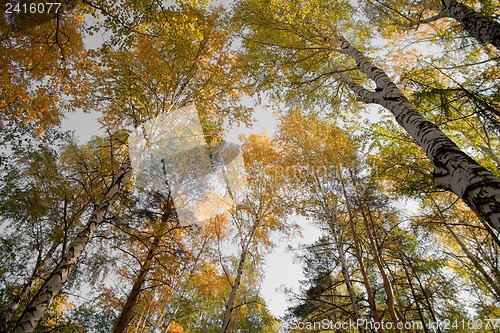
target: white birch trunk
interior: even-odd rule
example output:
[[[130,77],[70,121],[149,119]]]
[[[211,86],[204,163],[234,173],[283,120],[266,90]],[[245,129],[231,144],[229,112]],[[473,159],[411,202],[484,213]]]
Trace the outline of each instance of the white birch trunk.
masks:
[[[361,314],[359,310],[357,295],[354,289],[351,279],[349,270],[347,265],[347,261],[345,256],[346,250],[344,247],[344,241],[342,240],[341,229],[340,225],[338,223],[336,213],[335,215],[330,217],[328,223],[330,227],[334,242],[339,255],[339,262],[341,267],[341,271],[344,279],[344,283],[348,292],[352,304],[354,321],[357,322],[362,318]],[[357,327],[360,333],[364,333],[365,331],[363,324]]]
[[[237,274],[233,283],[231,287],[231,291],[228,300],[226,304],[226,308],[224,316],[223,324],[220,331],[222,333],[226,333],[228,329],[231,318],[232,311],[234,310],[234,306],[237,293],[240,285],[247,254],[247,250],[245,247],[242,252],[237,270]]]
[[[53,300],[61,290],[75,266],[78,260],[85,248],[92,238],[99,225],[101,224],[108,210],[130,178],[131,174],[130,160],[126,158],[121,167],[119,172],[110,186],[103,201],[97,207],[90,218],[87,227],[78,234],[61,261],[54,270],[27,307],[14,328],[13,333],[21,333],[32,332],[41,320],[46,310]]]
[[[436,186],[451,191],[460,197],[479,217],[483,221],[500,232],[500,179],[481,166],[465,153],[435,125],[427,120],[417,112],[399,89],[382,70],[372,65],[364,55],[343,38],[335,39],[325,38],[333,46],[335,51],[345,54],[354,59],[359,69],[377,84],[377,91],[370,91],[359,84],[346,75],[342,75],[350,89],[358,96],[360,101],[379,104],[389,110],[394,115],[396,120],[425,151],[434,168],[434,177]]]
[[[488,42],[500,50],[500,23],[486,17],[469,7],[454,0],[442,0],[442,6],[443,4],[442,13],[445,15],[458,21],[463,28],[470,36],[475,38],[479,41]]]
[[[249,252],[249,248],[251,243],[255,236],[256,231],[260,224],[261,220],[256,217],[255,222],[251,229],[249,234],[243,242],[242,249],[235,279],[231,286],[231,291],[227,302],[226,303],[226,309],[224,315],[223,324],[219,332],[222,333],[226,333],[228,329],[231,318],[232,313],[235,308],[235,302],[237,294],[241,281],[243,274],[244,265],[246,262],[246,258]]]
[[[42,278],[42,271],[55,251],[59,244],[55,243],[48,251],[45,255],[43,259],[38,262],[29,280],[24,286],[22,290],[16,297],[14,301],[10,304],[8,308],[0,317],[0,323],[2,323],[6,326],[0,328],[0,333],[5,333],[8,331],[8,327],[12,317],[23,301],[24,302],[29,296],[29,295],[39,279]]]

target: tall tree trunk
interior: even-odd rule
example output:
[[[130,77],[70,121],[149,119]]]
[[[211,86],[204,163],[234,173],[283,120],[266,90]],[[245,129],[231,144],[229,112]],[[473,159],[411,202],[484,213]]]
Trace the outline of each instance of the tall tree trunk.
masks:
[[[422,323],[424,332],[427,333],[429,332],[429,330],[426,323],[427,321],[423,313],[423,311],[421,307],[412,281],[412,277],[410,275],[406,266],[406,264],[403,260],[402,265],[402,266],[406,276],[410,289],[412,296],[414,300],[417,312]]]
[[[33,288],[42,276],[42,271],[60,243],[54,243],[41,260],[39,260],[31,276],[19,294],[15,298],[6,311],[0,317],[0,323],[4,323],[4,327],[0,328],[0,332],[5,333],[8,329],[9,323],[13,315],[19,307],[22,302],[28,297],[31,292]]]
[[[243,242],[242,249],[235,279],[231,286],[231,291],[227,302],[226,303],[226,309],[224,315],[223,324],[220,330],[220,333],[226,333],[231,319],[231,314],[235,307],[235,301],[238,290],[240,285],[244,267],[249,250],[250,245],[255,235],[257,229],[260,224],[260,219],[256,218],[253,226],[245,240]]]
[[[412,262],[411,258],[408,258],[407,262],[415,277],[422,295],[424,296],[425,302],[427,306],[427,310],[429,313],[433,322],[435,323],[439,322],[435,312],[430,300],[429,297],[428,293],[423,284],[420,278],[413,265],[412,266]],[[436,328],[436,333],[442,333],[441,329],[438,324]]]
[[[359,309],[357,295],[354,289],[350,275],[345,255],[344,247],[344,243],[340,234],[340,226],[339,226],[335,215],[330,219],[329,223],[339,255],[339,262],[341,266],[341,270],[344,280],[345,285],[352,303],[354,321],[358,322],[362,317]],[[358,328],[359,332],[365,332],[364,326],[359,324]]]
[[[381,318],[376,306],[376,303],[372,287],[368,277],[367,271],[363,260],[361,248],[359,244],[358,235],[355,233],[353,220],[350,220],[351,229],[354,233],[353,238],[355,247],[356,255],[358,256],[358,260],[360,267],[359,266],[363,279],[363,283],[365,287],[367,294],[368,301],[371,313],[375,322],[380,324],[380,328],[378,330],[379,333],[384,333],[384,331]]]
[[[175,215],[175,206],[172,198],[168,195],[166,199],[161,203],[162,216],[159,221],[160,227],[158,231],[153,233],[153,241],[148,249],[146,257],[143,262],[128,296],[113,330],[113,333],[121,333],[125,332],[134,315],[134,308],[136,305],[148,274],[154,261],[158,247],[160,246],[164,238],[167,221],[178,223],[177,218],[173,222],[172,220]],[[175,228],[173,225],[173,228],[167,231],[167,232]]]
[[[103,222],[105,216],[109,208],[115,201],[122,189],[128,181],[131,175],[130,159],[127,157],[120,167],[120,170],[112,182],[102,202],[96,208],[92,214],[87,225],[76,237],[72,243],[61,261],[52,272],[49,277],[26,308],[14,328],[13,333],[21,333],[32,332],[39,323],[48,307],[61,290],[73,270],[78,260],[85,248],[92,238],[99,225]]]
[[[248,250],[244,248],[241,254],[236,276],[234,281],[231,287],[231,291],[227,302],[226,303],[226,308],[224,316],[223,324],[220,331],[222,333],[226,333],[231,319],[231,314],[234,309],[235,300],[239,286],[241,281],[244,265],[246,258]]]
[[[479,261],[477,257],[468,249],[467,245],[464,244],[460,238],[452,229],[452,228],[446,225],[447,230],[449,231],[455,240],[467,257],[481,274],[482,278],[488,283],[491,288],[496,299],[500,301],[500,287],[491,277],[485,270],[483,266]]]
[[[121,333],[126,332],[127,327],[133,318],[134,312],[133,310],[137,302],[138,297],[141,292],[145,281],[155,257],[156,251],[159,245],[161,238],[159,237],[154,237],[154,240],[151,246],[148,250],[147,255],[138,273],[132,288],[128,295],[126,302],[122,309],[122,310],[113,330],[113,333]]]
[[[392,82],[387,74],[377,67],[372,65],[366,57],[346,40],[340,37],[336,40],[326,37],[334,49],[333,50],[347,55],[354,59],[359,69],[375,82],[377,89],[372,91],[365,88],[346,75],[340,74],[350,89],[358,96],[359,100],[368,103],[376,103],[388,109],[394,115],[396,120],[424,150],[434,167],[434,177],[436,186],[451,191],[460,197],[479,217],[482,221],[490,225],[500,232],[500,179],[484,168],[466,154],[434,124],[428,121],[416,111],[398,87]]]
[[[389,314],[394,324],[396,333],[401,331],[397,326],[400,321],[397,311],[395,302],[395,298],[393,290],[392,285],[386,272],[383,264],[383,260],[379,251],[378,247],[375,243],[373,239],[374,236],[371,231],[371,227],[368,221],[364,215],[363,219],[365,222],[365,226],[367,230],[367,235],[368,241],[372,249],[375,262],[382,278],[383,287],[387,297],[386,303],[387,305]]]
[[[486,17],[467,6],[454,0],[441,0],[443,6],[442,11],[445,15],[458,21],[465,31],[472,37],[480,41],[486,42],[491,44],[500,50],[500,24],[494,20]]]
[[[357,257],[358,257],[359,266],[363,279],[363,283],[365,287],[367,294],[370,310],[374,319],[377,323],[381,324],[381,318],[378,312],[376,305],[375,299],[371,285],[369,281],[366,268],[365,268],[362,251],[358,238],[354,223],[354,216],[352,208],[350,204],[344,182],[339,169],[337,171],[340,177],[340,181],[344,198],[348,212],[350,229],[351,229],[353,240]],[[384,333],[383,325],[380,325],[379,333]]]
[[[381,276],[382,277],[383,287],[387,297],[387,301],[388,311],[397,333],[402,331],[397,327],[399,322],[404,322],[405,320],[403,316],[399,312],[396,306],[395,297],[391,282],[384,268],[384,261],[380,252],[380,248],[373,230],[374,228],[374,223],[371,217],[371,213],[369,205],[366,212],[362,201],[356,181],[351,172],[350,177],[354,185],[357,202],[364,222],[368,242],[371,248],[376,265]]]

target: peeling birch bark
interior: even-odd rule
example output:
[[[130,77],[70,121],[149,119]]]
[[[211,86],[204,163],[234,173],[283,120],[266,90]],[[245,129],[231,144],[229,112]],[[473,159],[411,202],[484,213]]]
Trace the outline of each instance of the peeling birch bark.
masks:
[[[46,310],[65,284],[69,276],[73,271],[78,260],[93,236],[98,227],[103,221],[106,214],[109,208],[114,202],[124,186],[126,185],[131,175],[130,159],[127,157],[109,188],[103,201],[97,206],[84,229],[78,234],[61,261],[54,270],[23,312],[12,333],[23,333],[32,332],[36,327],[42,318]]]
[[[351,78],[344,74],[339,74],[345,81],[347,85],[358,97],[360,101],[367,103],[373,103],[383,106],[392,113],[397,121],[426,153],[434,168],[434,178],[436,186],[452,192],[459,196],[478,216],[484,222],[500,232],[500,179],[480,165],[464,152],[434,124],[425,119],[422,115],[418,113],[401,91],[391,80],[385,72],[373,65],[362,53],[343,38],[333,39],[324,37],[332,46],[334,51],[348,55],[355,60],[358,68],[376,84],[376,91],[369,90],[357,83]]]

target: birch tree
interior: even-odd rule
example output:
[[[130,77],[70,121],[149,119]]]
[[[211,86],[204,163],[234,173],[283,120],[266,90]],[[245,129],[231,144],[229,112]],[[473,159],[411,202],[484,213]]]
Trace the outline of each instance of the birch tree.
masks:
[[[454,294],[460,283],[452,281],[469,275],[460,273],[450,276],[446,255],[429,243],[425,235],[416,227],[409,227],[400,212],[392,206],[383,190],[383,182],[377,185],[378,178],[371,178],[369,168],[364,168],[356,155],[355,140],[351,141],[346,133],[327,120],[320,120],[316,114],[305,116],[296,111],[281,118],[279,138],[286,148],[284,158],[299,170],[290,174],[289,182],[293,183],[298,193],[297,211],[323,226],[325,237],[313,244],[303,247],[305,253],[299,257],[303,260],[306,280],[300,294],[294,297],[299,304],[289,309],[292,315],[306,322],[320,322],[325,317],[340,323],[347,320],[362,321],[369,317],[368,322],[379,323],[391,321],[395,331],[411,331],[406,329],[409,322],[419,322],[425,331],[429,331],[428,322],[449,318],[460,320],[467,317],[459,310],[462,306]],[[448,301],[448,309],[441,309],[437,304]],[[445,239],[440,239],[437,244],[446,244]],[[406,267],[408,260],[413,260],[414,264]],[[332,146],[325,142],[336,142]],[[356,329],[363,331],[364,326]]]
[[[250,274],[249,269],[258,270],[264,254],[274,246],[270,239],[272,232],[283,232],[290,233],[293,226],[287,223],[287,215],[289,208],[283,199],[284,181],[281,168],[274,168],[272,164],[279,160],[280,149],[265,133],[261,135],[252,135],[244,140],[244,156],[248,180],[248,191],[243,202],[231,212],[231,220],[234,225],[238,248],[238,255],[236,271],[233,278],[223,262],[221,264],[230,287],[230,292],[226,301],[222,324],[219,330],[220,333],[232,332],[237,330],[237,323],[232,323],[235,312],[247,302],[252,300],[242,300],[238,295],[241,284],[246,274]]]
[[[442,262],[451,261],[450,267],[456,268],[456,278],[467,282],[461,283],[463,289],[470,293],[469,298],[480,313],[485,309],[495,309],[496,297],[498,284],[493,277],[497,275],[494,271],[497,265],[498,235],[490,226],[481,222],[466,205],[449,192],[437,191],[432,187],[432,180],[428,175],[429,166],[425,164],[426,158],[422,152],[418,152],[417,148],[408,144],[408,137],[404,135],[394,135],[393,125],[388,127],[384,120],[372,128],[377,132],[378,140],[387,141],[379,151],[379,155],[370,157],[377,179],[394,199],[399,200],[403,197],[412,198],[419,201],[419,210],[411,220],[413,225],[424,232],[420,233],[419,239],[429,239],[436,244],[441,244],[434,257]],[[413,283],[417,294],[425,301],[419,306],[432,317],[442,315],[438,309],[429,310],[426,300],[432,295],[437,296],[440,292],[427,290],[425,280],[428,273],[423,265],[418,264]],[[435,272],[437,262],[429,261],[429,268]],[[406,262],[405,256],[413,256],[408,253],[394,256]],[[484,301],[474,301],[476,297]],[[439,297],[447,297],[445,293]],[[437,273],[431,273],[438,278]],[[377,143],[374,147],[381,147]],[[410,269],[409,276],[413,275]],[[453,289],[458,287],[450,285]],[[489,310],[483,311],[490,314]],[[469,289],[469,285],[475,286]]]
[[[498,145],[496,138],[499,132],[498,91],[498,76],[496,68],[498,59],[498,52],[490,47],[484,46],[464,37],[454,20],[443,20],[422,25],[413,31],[402,30],[394,20],[416,20],[420,17],[425,17],[430,9],[422,2],[372,1],[366,7],[375,29],[391,42],[384,47],[384,57],[391,66],[391,70],[396,73],[394,81],[403,91],[417,111],[429,120],[437,125],[464,150],[481,164],[495,173],[498,157],[495,152]],[[486,2],[467,2],[489,17],[496,17],[497,6]]]
[[[224,121],[230,123],[249,123],[251,108],[241,103],[241,98],[250,91],[243,72],[238,69],[239,57],[231,51],[232,37],[225,22],[226,13],[223,8],[215,6],[209,8],[206,4],[195,1],[191,4],[181,2],[167,9],[160,7],[156,9],[158,17],[150,18],[150,25],[166,25],[170,27],[157,36],[137,35],[128,41],[127,47],[119,48],[112,48],[108,45],[103,51],[102,60],[105,70],[96,82],[97,88],[96,100],[100,101],[104,116],[102,122],[111,128],[137,127],[161,114],[189,105],[194,105],[199,114],[202,125],[208,135],[221,135]]]
[[[387,270],[384,258],[386,250],[380,243],[380,239],[388,236],[380,234],[380,230],[384,230],[383,224],[391,220],[396,220],[397,216],[373,197],[365,199],[363,186],[358,185],[354,175],[357,165],[354,142],[349,138],[346,132],[324,120],[319,119],[317,115],[305,116],[296,111],[281,119],[279,139],[288,148],[284,158],[304,171],[303,177],[291,176],[290,181],[297,185],[304,207],[298,210],[315,219],[324,226],[333,253],[350,300],[349,306],[352,307],[352,321],[357,322],[363,321],[365,301],[361,301],[360,288],[364,289],[372,316],[378,324],[382,323],[380,304],[375,299],[373,291],[373,283],[369,276],[378,276],[382,282],[382,286],[386,299],[385,311],[389,312],[389,318],[395,327],[406,320],[398,308],[391,277]],[[359,283],[357,268],[358,264],[363,283]],[[361,332],[365,331],[365,326],[360,325],[356,328]],[[323,142],[335,142],[335,145],[324,145]],[[301,129],[303,123],[309,124],[307,129]],[[320,248],[327,247],[327,244],[320,244]],[[354,247],[354,253],[348,249]],[[370,261],[370,268],[366,265]]]
[[[285,159],[292,169],[298,171],[303,169],[303,173],[297,172],[289,172],[290,181],[296,184],[301,196],[306,213],[325,227],[332,242],[332,248],[339,266],[341,276],[349,298],[353,321],[357,322],[362,319],[361,307],[353,273],[356,260],[350,256],[347,250],[351,238],[345,220],[352,218],[352,214],[349,203],[341,200],[342,192],[339,178],[343,169],[353,165],[354,146],[350,145],[346,133],[335,127],[318,119],[315,115],[307,117],[296,111],[287,117],[283,117],[280,127],[279,139],[287,148]],[[321,147],[319,142],[335,141],[337,145],[328,147]],[[308,124],[308,130],[299,129],[304,122]],[[357,329],[363,333],[365,329],[361,326]],[[346,210],[351,214],[347,219],[346,216]]]
[[[2,238],[6,245],[16,249],[16,259],[18,271],[9,271],[4,280],[6,289],[12,289],[17,292],[1,315],[0,319],[4,324],[3,329],[8,329],[11,319],[15,317],[18,308],[32,296],[32,292],[52,268],[52,263],[66,246],[75,229],[79,226],[80,219],[87,209],[89,202],[85,197],[83,188],[71,182],[65,175],[61,164],[57,160],[59,154],[45,143],[38,147],[29,145],[25,147],[13,142],[13,151],[10,157],[15,163],[2,179],[2,184],[0,191],[4,200],[0,207],[0,212],[2,227],[4,231]],[[32,272],[23,277],[26,273],[22,268],[26,265]],[[34,265],[29,262],[35,258]],[[19,282],[24,280],[23,284],[19,286]]]
[[[333,26],[329,20],[334,18],[333,7],[337,2],[319,4],[315,2],[309,2],[301,8],[289,3],[265,5],[257,1],[245,1],[240,7],[242,15],[246,18],[244,25],[248,30],[242,33],[247,51],[260,59],[255,58],[254,66],[268,66],[271,62],[274,73],[269,71],[255,75],[264,78],[269,86],[282,89],[287,86],[287,96],[293,95],[293,85],[309,86],[314,94],[323,89],[325,93],[332,90],[331,86],[345,87],[362,103],[379,105],[390,111],[395,119],[424,151],[434,168],[433,175],[436,186],[452,192],[462,199],[484,222],[496,230],[500,230],[500,179],[469,157],[434,124],[430,122],[417,112],[403,93],[383,70],[378,67],[341,34],[354,33],[347,28],[356,24],[338,18],[337,27]],[[365,87],[358,79],[365,77],[372,87]],[[272,30],[281,30],[281,34],[271,34]],[[273,84],[271,76],[277,76]]]
[[[248,122],[248,109],[239,105],[240,95],[246,90],[244,82],[239,80],[244,77],[233,69],[233,64],[237,61],[229,52],[231,41],[222,19],[224,12],[220,7],[207,7],[205,3],[186,3],[182,2],[168,9],[161,4],[151,7],[145,18],[144,25],[162,27],[161,32],[157,34],[139,33],[126,35],[128,50],[119,48],[123,24],[111,25],[116,29],[114,37],[93,55],[103,60],[103,67],[96,71],[99,79],[94,93],[87,106],[100,106],[105,111],[104,124],[119,130],[122,126],[139,126],[145,121],[153,119],[157,115],[190,103],[196,103],[201,115],[203,125],[208,133],[207,138],[220,132],[225,120]],[[31,331],[42,316],[46,307],[61,288],[82,252],[103,220],[109,208],[120,194],[131,175],[130,160],[124,156],[116,173],[104,177],[106,191],[94,203],[94,212],[87,225],[75,239],[73,245],[69,246],[65,259],[59,265],[51,275],[17,324],[16,331]],[[167,29],[163,29],[165,23],[171,26]]]
[[[365,56],[343,38],[334,41],[330,40],[331,44],[340,52],[348,55],[356,61],[356,65],[376,84],[378,91],[372,91],[365,88],[348,77],[343,77],[351,90],[356,93],[361,100],[368,103],[376,103],[390,110],[394,115],[396,120],[425,151],[434,168],[433,174],[436,186],[450,191],[456,194],[473,209],[480,218],[494,228],[500,231],[500,179],[492,173],[481,166],[461,150],[436,126],[428,121],[416,111],[403,94],[383,71],[371,64]]]
[[[379,16],[383,16],[397,26],[405,28],[410,28],[417,27],[424,24],[429,24],[445,18],[449,18],[454,20],[459,23],[465,33],[469,36],[474,38],[479,42],[489,43],[500,50],[500,24],[495,16],[498,15],[497,8],[493,5],[486,2],[470,1],[471,2],[463,1],[448,0],[438,1],[412,1],[408,2],[368,0],[366,3],[371,7],[380,13]],[[480,11],[475,9],[474,5],[480,8]]]
[[[109,174],[102,176],[103,181],[106,185],[105,189],[95,205],[92,213],[84,228],[80,231],[67,248],[61,260],[48,277],[25,309],[14,327],[13,332],[32,332],[42,318],[47,308],[53,300],[56,295],[60,292],[73,270],[79,258],[91,240],[98,227],[102,223],[107,212],[117,199],[129,181],[130,171],[130,164],[127,153],[119,139],[115,136],[111,141],[117,140],[111,145],[110,149],[114,150],[118,144],[118,150],[110,154],[112,158],[108,157],[108,165],[101,165],[100,167],[108,170]]]

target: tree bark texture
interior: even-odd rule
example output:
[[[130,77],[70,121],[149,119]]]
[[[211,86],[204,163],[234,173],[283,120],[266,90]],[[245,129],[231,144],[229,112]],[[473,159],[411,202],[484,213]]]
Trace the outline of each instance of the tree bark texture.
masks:
[[[326,38],[334,48],[333,50],[347,55],[354,59],[359,69],[372,80],[376,83],[377,91],[372,91],[365,88],[346,75],[342,75],[348,86],[363,102],[379,104],[387,109],[394,115],[396,120],[426,153],[434,168],[434,178],[436,186],[455,193],[477,214],[480,219],[498,231],[500,231],[500,179],[480,165],[464,152],[434,124],[426,120],[423,116],[419,114],[400,90],[390,79],[386,73],[374,65],[357,49],[346,40],[342,38],[335,40]]]
[[[442,6],[443,4],[442,12],[447,16],[456,20],[470,36],[475,38],[479,41],[486,42],[491,44],[500,50],[500,23],[486,17],[467,6],[454,0],[442,0]]]
[[[28,298],[33,288],[42,276],[42,272],[49,260],[52,256],[57,248],[59,244],[55,242],[45,255],[37,264],[30,278],[21,291],[16,297],[13,302],[9,305],[8,309],[0,316],[0,323],[4,323],[5,327],[0,327],[0,332],[2,333],[7,332],[12,317],[22,302]]]

